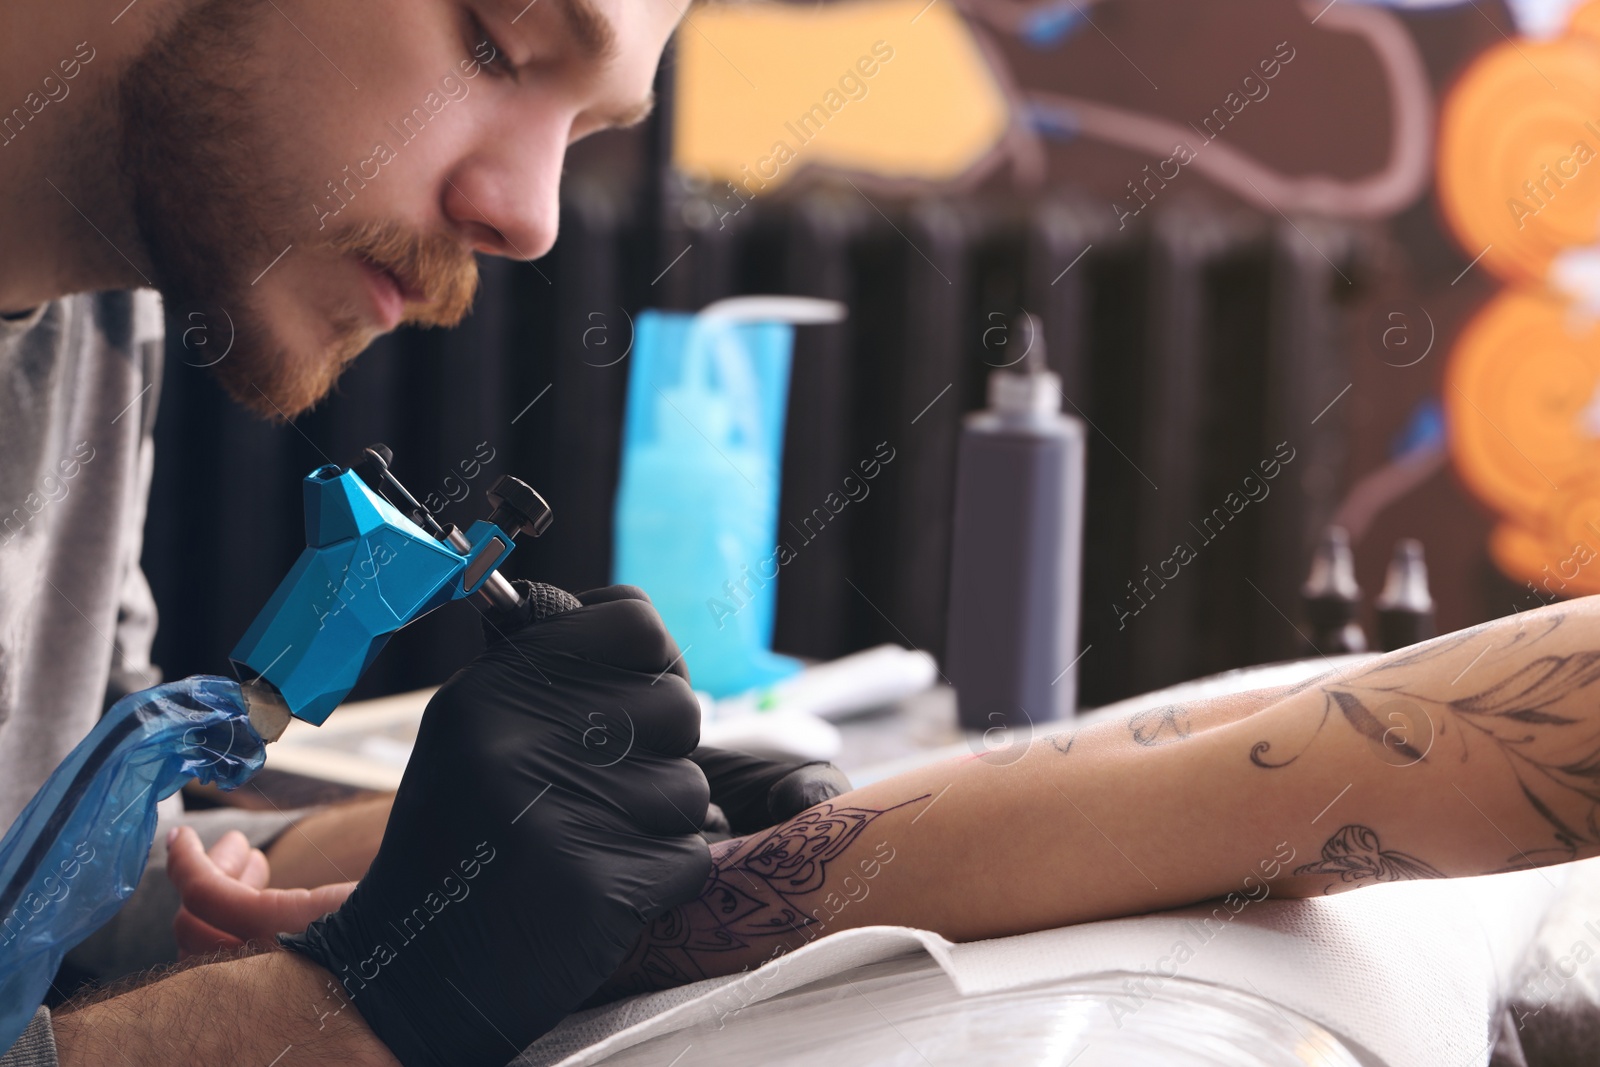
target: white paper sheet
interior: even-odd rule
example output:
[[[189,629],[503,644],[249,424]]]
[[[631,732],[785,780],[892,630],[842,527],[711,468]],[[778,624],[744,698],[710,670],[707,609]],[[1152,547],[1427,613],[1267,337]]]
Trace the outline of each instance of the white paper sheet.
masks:
[[[1483,1065],[1488,1062],[1489,1020],[1505,995],[1524,951],[1567,875],[1560,867],[1479,878],[1388,884],[1324,899],[1251,903],[1229,921],[1204,925],[1212,906],[1092,923],[983,942],[953,944],[933,933],[897,927],[868,927],[826,937],[747,975],[712,980],[576,1014],[528,1048],[518,1064],[581,1067],[657,1035],[729,1016],[750,1003],[910,951],[927,951],[965,995],[1019,988],[1055,979],[1128,971],[1129,976],[1168,973],[1261,995],[1322,1025],[1394,1067]]]

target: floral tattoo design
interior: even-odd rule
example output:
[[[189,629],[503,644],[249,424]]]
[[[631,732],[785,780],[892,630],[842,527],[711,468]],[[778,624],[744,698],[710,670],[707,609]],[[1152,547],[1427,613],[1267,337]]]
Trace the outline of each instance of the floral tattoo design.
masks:
[[[762,939],[772,939],[777,954],[797,946],[790,941],[811,941],[849,901],[865,899],[867,883],[894,859],[894,849],[882,841],[870,853],[857,848],[848,861],[841,862],[871,824],[890,811],[929,799],[928,793],[890,808],[877,809],[822,803],[765,832],[712,845],[712,871],[698,898],[658,916],[633,950],[618,976],[603,992],[603,999],[685,984],[710,976],[701,964],[704,955],[756,948]]]

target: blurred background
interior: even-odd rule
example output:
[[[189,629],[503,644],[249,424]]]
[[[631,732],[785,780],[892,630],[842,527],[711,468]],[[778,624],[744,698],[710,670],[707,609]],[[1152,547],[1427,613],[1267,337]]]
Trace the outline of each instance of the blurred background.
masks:
[[[1039,315],[1068,411],[1089,425],[1078,701],[1091,706],[1216,670],[1307,654],[1298,593],[1318,533],[1333,520],[1348,528],[1368,612],[1398,538],[1423,542],[1441,631],[1600,588],[1600,483],[1595,480],[1600,345],[1588,314],[1600,292],[1590,256],[1600,202],[1600,13],[1570,2],[1359,3],[1354,0],[853,0],[696,6],[662,64],[651,122],[575,145],[564,178],[562,231],[553,253],[532,264],[484,260],[477,308],[459,328],[386,337],[345,376],[337,396],[292,427],[267,427],[232,407],[205,374],[206,351],[172,322],[144,564],[163,614],[156,655],[167,676],[227,672],[227,653],[304,545],[299,479],[380,439],[394,449],[396,474],[446,522],[481,518],[494,477],[514,472],[549,498],[555,526],[514,554],[508,572],[581,590],[610,582],[620,439],[635,320],[644,308],[693,310],[729,294],[786,293],[843,300],[849,319],[796,332],[779,524],[800,521],[883,441],[896,451],[867,498],[847,508],[780,572],[775,648],[822,659],[890,640],[943,653],[956,444],[963,414],[983,406],[987,374],[1007,361],[1008,324],[1022,309]],[[455,603],[400,634],[365,677],[357,697],[438,684],[481,643],[472,609]],[[1265,498],[1245,506],[1175,579],[1136,603],[1131,590],[1265,461],[1292,453]]]

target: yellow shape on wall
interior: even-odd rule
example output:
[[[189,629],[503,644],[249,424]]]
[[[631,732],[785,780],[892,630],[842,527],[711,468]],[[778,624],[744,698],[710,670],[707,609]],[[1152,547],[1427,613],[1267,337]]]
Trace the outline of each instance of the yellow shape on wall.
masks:
[[[826,165],[898,179],[937,182],[959,178],[998,146],[1008,124],[1007,101],[966,25],[950,5],[917,0],[859,0],[819,6],[762,3],[715,5],[694,11],[677,36],[674,142],[675,164],[686,173],[729,182],[751,197],[784,183],[805,165]]]
[[[1569,15],[1565,31],[1568,35],[1600,40],[1600,2],[1590,1],[1573,10]]]
[[[1495,297],[1468,325],[1455,346],[1445,376],[1443,393],[1452,457],[1461,479],[1503,519],[1490,536],[1489,550],[1497,566],[1510,576],[1539,585],[1543,596],[1600,593],[1600,324],[1568,303],[1540,291],[1508,290]]]
[[[1500,515],[1488,543],[1491,557],[1504,573],[1526,582],[1539,598],[1600,593],[1600,323],[1596,322],[1595,253],[1600,250],[1600,2],[1590,2],[1574,12],[1563,36],[1549,41],[1509,40],[1485,50],[1463,73],[1444,102],[1439,123],[1438,178],[1441,210],[1467,253],[1518,288],[1498,295],[1465,327],[1448,360],[1443,392],[1452,458],[1463,483]]]
[[[1497,45],[1479,56],[1457,82],[1442,107],[1437,162],[1441,207],[1469,255],[1483,254],[1483,263],[1505,280],[1543,284],[1552,263],[1563,250],[1600,241],[1600,41],[1585,36]]]

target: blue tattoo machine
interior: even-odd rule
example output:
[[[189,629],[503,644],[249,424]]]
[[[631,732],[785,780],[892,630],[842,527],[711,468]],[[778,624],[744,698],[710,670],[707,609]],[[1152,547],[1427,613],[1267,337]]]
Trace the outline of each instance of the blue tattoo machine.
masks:
[[[513,477],[501,477],[487,495],[493,512],[464,531],[439,524],[392,474],[390,450],[375,444],[350,469],[324,465],[304,479],[306,547],[231,655],[242,682],[200,675],[128,695],[116,703],[48,779],[0,842],[0,1054],[23,1032],[67,952],[110,919],[139,884],[155,833],[158,803],[192,778],[230,790],[249,780],[265,763],[265,744],[280,737],[291,716],[320,725],[347,695],[393,633],[448,601],[470,597],[488,609],[516,609],[523,598],[498,571],[520,534],[540,535],[551,523],[551,510],[535,490]],[[541,617],[578,606],[575,597],[554,591],[541,600]]]
[[[285,713],[320,726],[350,691],[393,633],[450,600],[474,597],[485,608],[512,609],[519,605],[519,594],[497,571],[514,547],[514,538],[524,532],[538,537],[551,523],[551,510],[540,495],[516,477],[502,476],[487,494],[493,513],[463,532],[452,525],[442,527],[390,472],[391,452],[381,444],[366,448],[355,467],[324,466],[309,474],[304,483],[306,548],[231,654],[238,674],[255,676],[245,687],[247,698],[264,710],[281,705],[276,717],[286,726]]]

